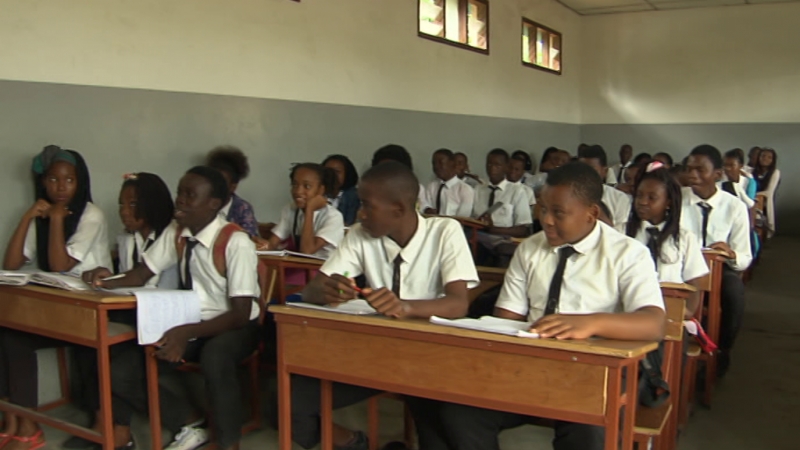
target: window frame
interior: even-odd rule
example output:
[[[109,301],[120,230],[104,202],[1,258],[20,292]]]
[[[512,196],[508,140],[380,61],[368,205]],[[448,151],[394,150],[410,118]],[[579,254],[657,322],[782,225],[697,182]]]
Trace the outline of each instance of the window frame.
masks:
[[[416,0],[417,8],[416,20],[417,28],[417,35],[422,38],[459,48],[468,50],[482,54],[490,55],[490,0],[459,0],[459,7],[462,1],[465,7],[463,16],[459,13],[459,20],[464,30],[463,33],[468,35],[468,23],[466,10],[468,10],[470,1],[481,3],[485,6],[486,10],[485,32],[486,38],[486,48],[475,47],[468,44],[450,40],[445,37],[436,36],[423,32],[420,27],[421,4],[421,0]],[[444,0],[444,4],[443,13],[445,18],[444,21],[443,33],[446,37],[447,22],[446,17],[446,0]]]
[[[552,28],[522,16],[520,36],[520,49],[521,63],[525,66],[561,76],[563,74],[564,64],[564,38],[562,33]],[[559,55],[561,56],[560,69],[558,70],[532,63],[526,62],[522,56],[524,50],[523,41],[526,25],[535,28],[540,28],[550,33],[558,36],[560,42]],[[531,41],[529,36],[529,46]]]

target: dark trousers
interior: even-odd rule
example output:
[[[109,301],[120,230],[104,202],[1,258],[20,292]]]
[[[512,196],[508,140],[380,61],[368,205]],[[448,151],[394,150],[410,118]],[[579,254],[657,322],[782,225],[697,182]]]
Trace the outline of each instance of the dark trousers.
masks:
[[[243,416],[242,394],[238,372],[241,362],[255,350],[259,339],[258,323],[252,320],[246,327],[228,331],[210,338],[202,338],[189,342],[183,357],[187,362],[199,362],[205,380],[210,409],[210,416],[217,444],[224,449],[240,441]],[[112,363],[112,389],[114,393],[114,418],[116,423],[125,425],[129,424],[134,411],[147,412],[148,404],[144,353],[141,348],[135,348],[115,357]],[[187,399],[164,388],[159,387],[163,426],[174,433],[187,423],[193,409]],[[159,360],[159,371],[172,371],[177,367]]]
[[[503,430],[517,427],[530,422],[530,417],[523,415],[450,403],[441,405],[440,415],[446,435],[447,441],[453,450],[499,450],[498,434]],[[556,421],[554,426],[555,436],[553,443],[554,450],[600,450],[604,448],[605,431],[603,427],[560,421]]]
[[[66,342],[33,334],[5,328],[0,328],[0,398],[8,398],[11,403],[28,408],[36,408],[38,404],[38,361],[36,351],[41,349],[61,347],[71,345]]]
[[[718,343],[721,350],[727,351],[732,348],[741,326],[745,308],[745,291],[744,284],[739,273],[724,264],[722,273],[721,294],[721,305],[720,342]]]

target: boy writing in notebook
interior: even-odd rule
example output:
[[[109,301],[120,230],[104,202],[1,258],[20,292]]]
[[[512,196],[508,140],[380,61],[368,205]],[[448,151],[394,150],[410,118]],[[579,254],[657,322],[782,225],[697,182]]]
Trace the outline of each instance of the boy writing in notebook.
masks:
[[[89,281],[95,287],[113,288],[144,285],[154,275],[178,263],[181,289],[194,290],[199,296],[202,322],[178,326],[167,331],[159,341],[158,358],[168,363],[199,362],[205,379],[216,443],[223,449],[238,449],[241,432],[243,406],[238,371],[240,363],[255,350],[258,340],[258,319],[260,310],[256,300],[260,294],[257,278],[257,259],[254,246],[246,233],[240,230],[231,233],[224,252],[226,275],[219,273],[214,256],[215,242],[229,223],[218,214],[228,196],[226,180],[219,171],[206,167],[194,167],[181,178],[175,203],[175,222],[164,230],[161,236],[143,255],[143,263],[114,280],[104,280],[111,272],[95,271]],[[130,422],[134,409],[143,412],[148,410],[147,387],[145,382],[143,352],[139,347],[112,360],[112,391],[114,395],[114,420],[119,426],[114,432],[130,432]],[[185,400],[166,389],[161,389],[161,405],[168,405],[162,417],[165,427],[177,433],[167,450],[191,450],[208,442],[210,433],[201,427],[203,423]],[[179,253],[177,244],[184,241],[183,251]]]
[[[717,180],[722,176],[723,161],[719,151],[715,147],[708,145],[701,145],[692,150],[686,164],[687,178],[690,187],[684,188],[681,226],[689,230],[701,240],[702,247],[715,249],[724,252],[726,260],[723,269],[721,295],[721,320],[718,362],[718,376],[724,376],[730,364],[730,352],[741,325],[745,304],[744,285],[739,272],[746,270],[752,261],[752,254],[750,240],[750,226],[747,207],[741,200],[717,187]]]
[[[429,183],[424,189],[422,210],[427,214],[447,216],[469,217],[472,211],[474,196],[474,189],[456,175],[455,154],[446,148],[435,151],[432,158],[433,171],[437,179]]]
[[[395,318],[428,318],[433,315],[451,318],[464,317],[468,307],[467,290],[478,285],[478,277],[464,233],[456,221],[445,218],[423,218],[414,209],[419,184],[415,176],[406,166],[393,162],[386,162],[377,165],[364,174],[358,189],[362,205],[360,215],[361,223],[354,226],[338,248],[321,268],[320,273],[303,291],[304,301],[323,305],[345,303],[358,295],[352,278],[363,274],[369,287],[363,290],[364,299],[380,314]],[[313,448],[320,441],[320,383],[317,379],[298,376],[292,378],[292,419],[293,440],[305,448]],[[439,404],[428,400],[408,398],[408,402],[415,419],[421,448],[437,448],[442,432],[434,414]],[[379,393],[373,389],[334,383],[334,408],[340,408],[361,401]],[[334,444],[337,449],[368,449],[365,434],[334,426]]]
[[[544,230],[521,243],[506,273],[503,288],[496,304],[495,315],[502,318],[533,322],[532,331],[538,332],[542,338],[569,339],[585,339],[595,336],[612,339],[635,340],[658,340],[662,338],[665,318],[664,306],[653,262],[645,246],[598,221],[599,207],[603,190],[603,180],[589,165],[573,163],[551,171],[541,194],[541,220]],[[439,410],[450,448],[458,450],[499,450],[498,435],[500,431],[527,423],[528,418],[522,415],[455,404],[446,404]],[[602,427],[556,420],[554,446],[555,450],[591,450],[604,448],[604,431]]]

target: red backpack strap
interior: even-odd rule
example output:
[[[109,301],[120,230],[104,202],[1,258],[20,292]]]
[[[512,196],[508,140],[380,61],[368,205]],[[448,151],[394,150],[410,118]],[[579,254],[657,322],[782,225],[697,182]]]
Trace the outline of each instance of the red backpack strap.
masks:
[[[212,255],[214,265],[221,277],[226,277],[227,269],[226,260],[225,256],[227,245],[234,232],[245,232],[239,225],[232,223],[228,223],[221,229],[216,238],[213,246]]]

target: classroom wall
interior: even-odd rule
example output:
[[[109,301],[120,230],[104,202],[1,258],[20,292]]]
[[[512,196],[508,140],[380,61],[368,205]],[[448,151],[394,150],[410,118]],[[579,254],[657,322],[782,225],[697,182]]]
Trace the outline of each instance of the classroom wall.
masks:
[[[787,3],[582,17],[581,68],[581,141],[604,145],[615,162],[619,146],[626,141],[632,144],[635,151],[666,151],[681,159],[696,145],[709,142],[723,151],[738,147],[747,150],[756,144],[777,149],[783,176],[778,198],[779,233],[800,234],[800,179],[794,176],[800,169],[800,74],[800,41],[797,37],[797,24],[800,20],[800,3]]]

